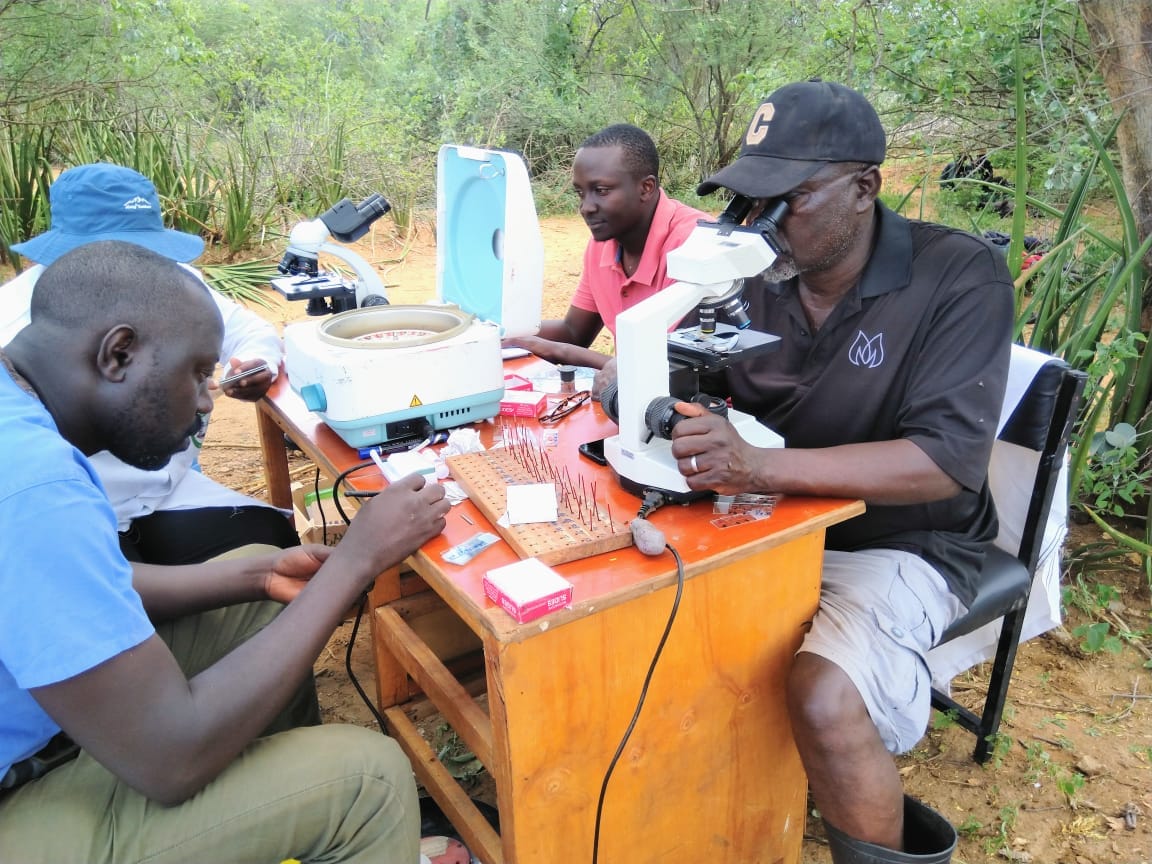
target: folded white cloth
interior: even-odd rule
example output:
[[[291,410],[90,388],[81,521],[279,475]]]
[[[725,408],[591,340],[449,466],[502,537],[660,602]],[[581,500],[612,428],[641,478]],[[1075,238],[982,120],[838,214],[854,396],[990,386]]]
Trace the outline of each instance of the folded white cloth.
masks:
[[[1047,524],[1037,570],[1024,619],[1021,644],[1061,624],[1061,551],[1067,532],[1068,492],[1068,464],[1066,458],[1061,468]],[[1031,497],[1038,457],[1035,451],[998,441],[993,448],[989,471],[989,481],[998,511],[1000,531],[995,545],[1014,555],[1018,552],[1023,524]],[[947,693],[952,677],[994,656],[1002,622],[998,620],[935,648],[927,656],[934,686]],[[1052,356],[1014,344],[1005,398],[997,431],[1001,431],[1038,371]]]

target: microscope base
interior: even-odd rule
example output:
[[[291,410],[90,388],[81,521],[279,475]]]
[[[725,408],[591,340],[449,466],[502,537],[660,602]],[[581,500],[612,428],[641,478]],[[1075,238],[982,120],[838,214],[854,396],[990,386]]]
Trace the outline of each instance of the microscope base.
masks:
[[[660,493],[670,502],[687,503],[711,495],[711,491],[690,489],[671,452],[671,440],[655,439],[645,444],[642,449],[634,451],[623,447],[620,435],[605,438],[604,447],[605,455],[624,489],[640,498],[649,490]],[[750,415],[729,409],[728,419],[744,440],[755,447],[770,448],[784,446],[783,438]]]
[[[653,494],[659,495],[662,499],[662,504],[673,504],[686,505],[713,495],[711,491],[705,490],[682,492],[666,489],[660,489],[640,484],[614,471],[622,489],[638,498],[646,499]]]

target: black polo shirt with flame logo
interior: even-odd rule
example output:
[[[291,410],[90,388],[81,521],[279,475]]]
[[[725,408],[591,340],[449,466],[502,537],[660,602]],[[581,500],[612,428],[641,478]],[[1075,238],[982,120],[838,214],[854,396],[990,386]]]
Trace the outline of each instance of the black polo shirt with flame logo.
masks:
[[[723,381],[707,381],[708,392],[730,394],[735,408],[752,414],[783,436],[789,448],[814,448],[903,438],[914,442],[963,487],[952,499],[918,505],[882,506],[869,503],[865,514],[829,529],[826,544],[829,549],[900,548],[918,553],[938,569],[964,604],[971,602],[971,574],[979,572],[986,544],[996,537],[997,521],[987,482],[987,468],[1007,379],[1014,314],[1014,291],[1003,255],[982,239],[948,227],[906,219],[877,203],[878,228],[873,253],[856,288],[846,295],[818,331],[812,331],[796,294],[796,284],[751,280],[744,286],[753,328],[782,336],[779,350],[725,370]]]

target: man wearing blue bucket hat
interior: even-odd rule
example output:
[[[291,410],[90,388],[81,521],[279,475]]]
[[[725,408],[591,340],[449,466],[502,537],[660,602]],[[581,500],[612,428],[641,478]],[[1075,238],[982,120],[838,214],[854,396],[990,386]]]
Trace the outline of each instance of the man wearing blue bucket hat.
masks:
[[[197,464],[202,435],[159,471],[145,471],[129,466],[105,452],[92,457],[117,516],[123,550],[128,559],[156,564],[196,563],[243,545],[257,543],[285,547],[298,541],[285,513],[229,489],[201,474]],[[105,162],[77,166],[62,172],[50,187],[51,229],[11,247],[14,252],[37,263],[0,288],[0,348],[29,323],[32,289],[44,268],[72,249],[100,240],[118,240],[136,244],[182,264],[196,259],[205,247],[199,236],[165,228],[158,193],[152,181],[134,170]],[[282,357],[282,344],[273,326],[239,304],[209,288],[226,325],[221,364],[235,372],[266,365],[267,369],[224,386],[224,394],[249,402],[261,398],[274,379]]]

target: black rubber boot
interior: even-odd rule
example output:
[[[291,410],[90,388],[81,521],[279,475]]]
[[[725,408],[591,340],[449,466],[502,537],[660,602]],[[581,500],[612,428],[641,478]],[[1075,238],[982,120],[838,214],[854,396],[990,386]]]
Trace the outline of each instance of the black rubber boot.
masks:
[[[901,852],[849,837],[825,821],[824,825],[832,857],[833,864],[949,864],[957,842],[957,835],[951,824],[940,814],[913,798],[904,796],[904,839],[905,851]]]

